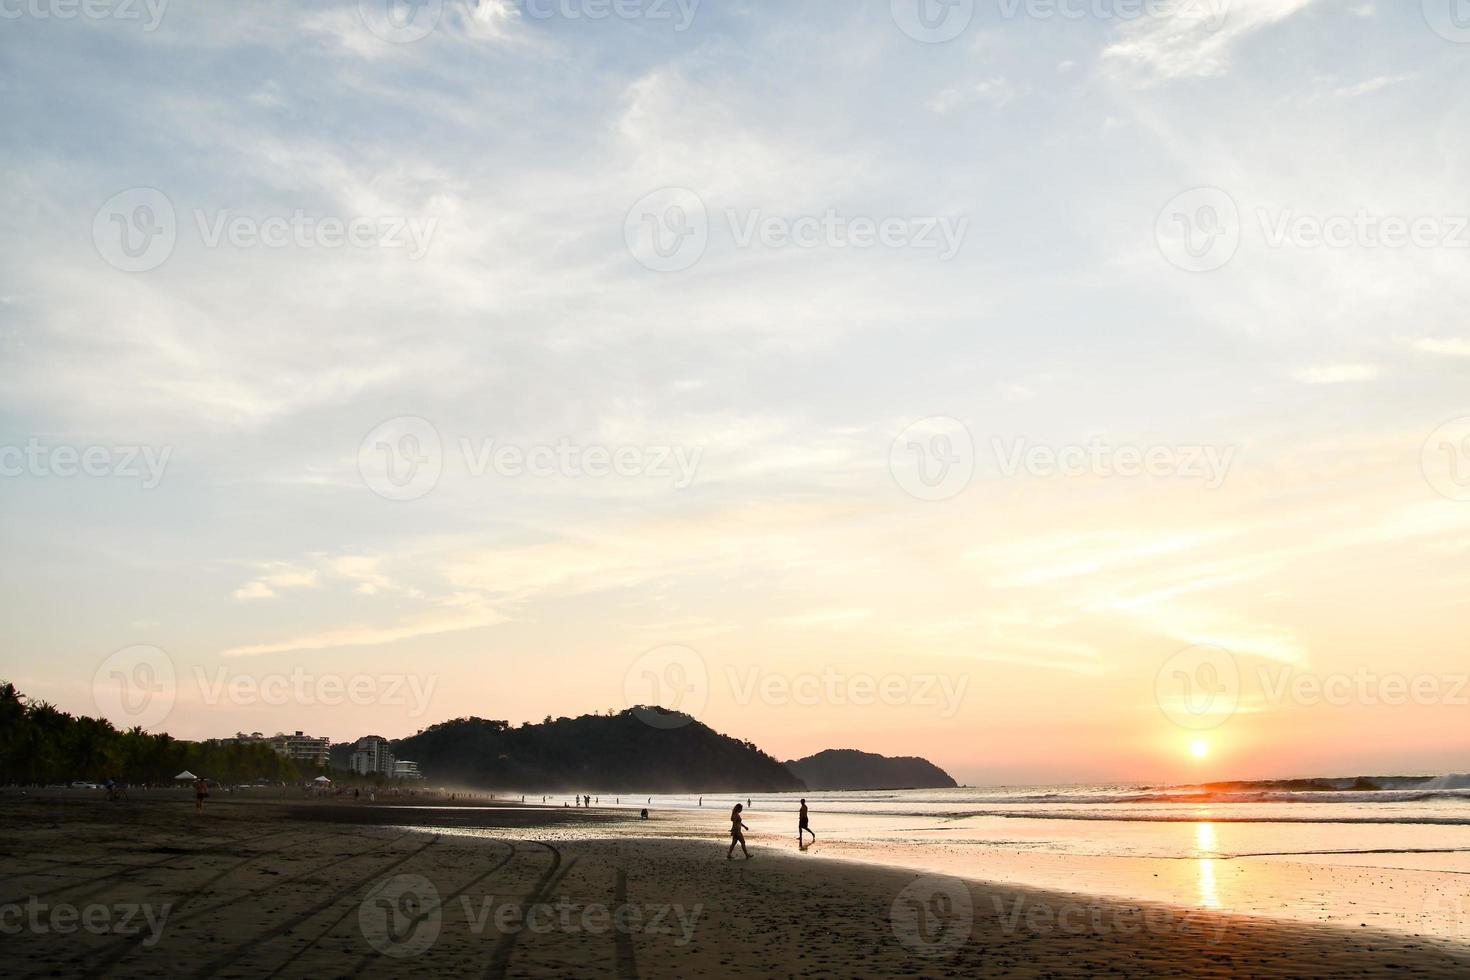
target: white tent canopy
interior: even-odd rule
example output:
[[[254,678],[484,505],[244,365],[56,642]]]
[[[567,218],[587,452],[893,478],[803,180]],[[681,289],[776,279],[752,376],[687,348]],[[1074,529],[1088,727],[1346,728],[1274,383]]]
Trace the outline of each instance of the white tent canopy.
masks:
[[[322,776],[317,776],[313,781],[314,783],[323,784],[331,783],[332,782],[328,777]]]
[[[186,770],[173,777],[176,780],[189,780],[191,781],[197,778],[194,774]]]

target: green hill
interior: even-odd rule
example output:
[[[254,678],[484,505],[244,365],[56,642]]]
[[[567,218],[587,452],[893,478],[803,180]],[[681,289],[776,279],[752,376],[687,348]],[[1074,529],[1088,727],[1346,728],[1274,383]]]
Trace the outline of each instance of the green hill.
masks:
[[[806,787],[786,767],[751,743],[721,734],[688,716],[654,707],[642,707],[611,715],[589,715],[511,726],[506,722],[472,717],[443,722],[391,744],[396,758],[414,760],[431,783],[530,792],[668,793],[801,791]]]
[[[957,784],[949,774],[925,759],[914,757],[890,757],[848,749],[824,751],[802,759],[787,762],[786,766],[793,774],[804,781],[811,790],[853,790],[931,788],[954,788]]]

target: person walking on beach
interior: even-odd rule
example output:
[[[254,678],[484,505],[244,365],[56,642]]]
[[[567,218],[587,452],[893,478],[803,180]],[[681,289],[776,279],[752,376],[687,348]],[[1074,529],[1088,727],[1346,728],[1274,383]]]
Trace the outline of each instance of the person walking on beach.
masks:
[[[809,826],[809,821],[808,808],[805,799],[801,799],[799,813],[798,840],[799,848],[804,848],[804,839],[803,832],[811,834],[813,843],[815,842],[816,836]]]
[[[206,780],[202,777],[196,777],[193,786],[195,794],[196,804],[196,812],[202,812],[203,802],[208,794],[208,785]]]
[[[742,804],[736,803],[731,814],[731,843],[727,853],[727,860],[732,860],[735,846],[739,845],[746,860],[750,857],[742,831],[748,828],[743,823],[741,816],[743,808]]]

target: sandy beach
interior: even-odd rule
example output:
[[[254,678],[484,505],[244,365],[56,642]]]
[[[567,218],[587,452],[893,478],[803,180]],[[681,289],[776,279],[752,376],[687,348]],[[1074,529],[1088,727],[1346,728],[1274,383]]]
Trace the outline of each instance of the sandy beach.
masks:
[[[659,839],[659,819],[644,823],[624,812],[508,806],[444,808],[231,800],[212,801],[203,816],[175,794],[110,806],[90,797],[16,798],[0,797],[5,842],[0,853],[0,967],[7,976],[134,976],[317,977],[432,975],[493,977],[1156,976],[1464,976],[1470,969],[1470,949],[1435,938],[1234,915],[1218,911],[981,882],[799,852],[789,841],[753,833],[751,861],[726,861],[724,841],[684,835]]]

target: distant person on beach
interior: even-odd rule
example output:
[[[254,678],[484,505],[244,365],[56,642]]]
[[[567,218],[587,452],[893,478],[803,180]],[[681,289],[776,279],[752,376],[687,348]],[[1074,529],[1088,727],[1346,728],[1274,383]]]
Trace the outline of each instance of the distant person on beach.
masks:
[[[735,847],[738,843],[746,860],[750,857],[742,831],[748,829],[741,818],[743,806],[737,802],[734,807],[731,814],[731,843],[727,853],[727,860],[732,860]]]
[[[208,796],[208,785],[206,780],[202,777],[196,777],[193,786],[195,794],[196,806],[196,811],[202,811],[204,799]]]
[[[808,808],[805,799],[800,800],[798,835],[798,840],[799,848],[804,845],[804,841],[803,832],[811,834],[813,843],[815,842],[816,836],[809,826],[809,821]]]
[[[649,819],[649,814],[647,808],[643,808],[640,812],[640,819],[645,820]]]

